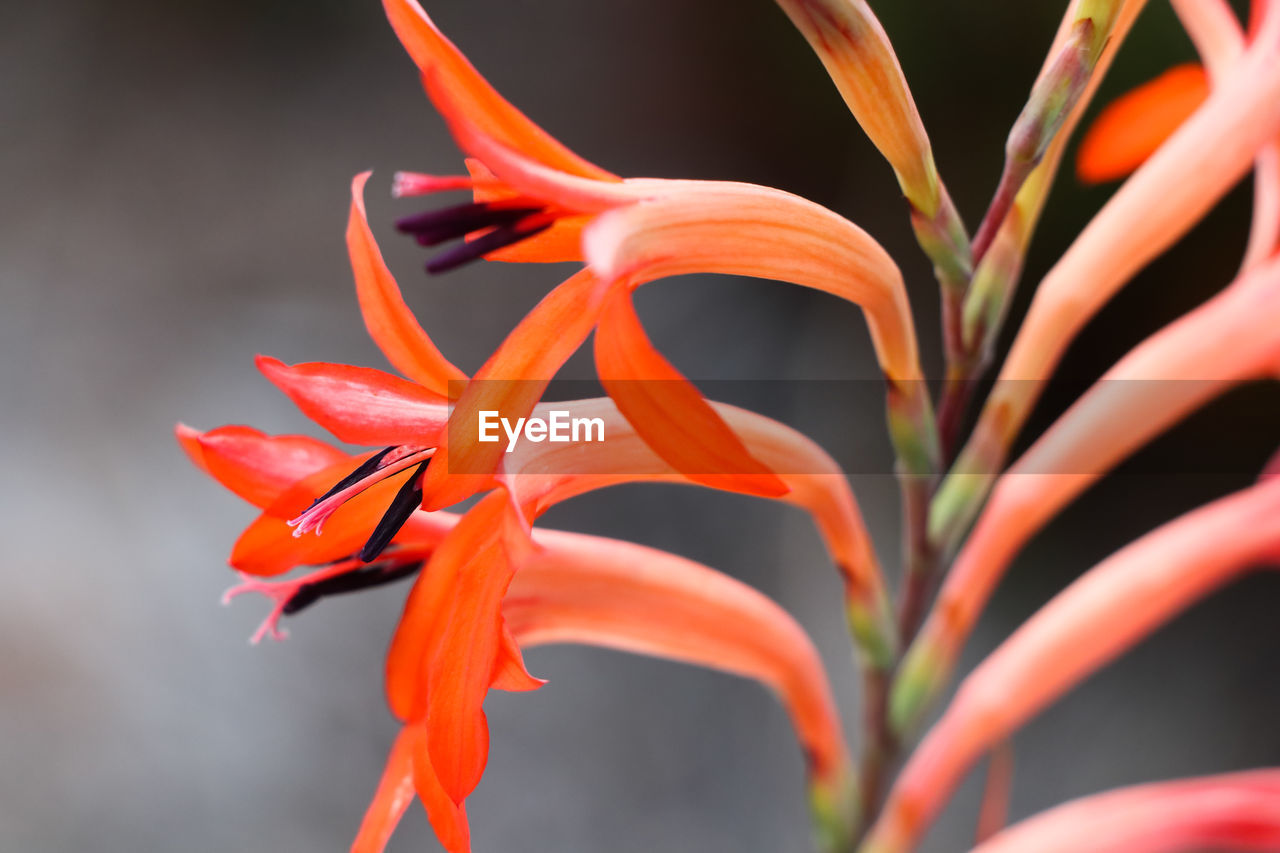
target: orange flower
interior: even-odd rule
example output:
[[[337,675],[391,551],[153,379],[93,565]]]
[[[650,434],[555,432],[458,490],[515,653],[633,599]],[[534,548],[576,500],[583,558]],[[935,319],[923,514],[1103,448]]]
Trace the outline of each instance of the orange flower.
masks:
[[[519,572],[512,574],[485,562],[495,553],[483,543],[502,544],[502,526],[494,523],[507,499],[498,491],[461,518],[445,513],[415,513],[399,542],[374,567],[362,568],[351,558],[283,582],[250,579],[231,593],[260,592],[275,602],[261,633],[279,634],[277,621],[325,596],[399,579],[429,563],[413,593],[388,663],[393,671],[405,653],[406,632],[426,637],[425,649],[441,645],[447,661],[439,680],[427,682],[428,692],[448,689],[447,678],[477,678],[484,688],[528,690],[542,684],[525,672],[520,647],[559,642],[588,643],[708,666],[759,680],[778,694],[791,715],[807,757],[816,806],[830,808],[847,801],[850,780],[847,750],[820,660],[802,629],[773,602],[731,578],[682,558],[627,543],[578,534],[539,530]],[[423,802],[442,843],[451,851],[470,849],[466,814],[451,788],[457,768],[485,738],[458,738],[459,729],[439,726],[432,707],[408,715],[353,850],[380,851],[415,793]],[[297,436],[270,437],[239,426],[203,433],[179,426],[178,437],[194,461],[229,488],[266,510],[346,455],[320,442]],[[483,592],[494,595],[511,584],[501,603],[500,627],[488,651],[473,642],[449,645],[449,637],[475,640],[476,634],[447,628],[477,617],[486,608],[463,606]],[[454,601],[434,601],[437,623],[425,624],[411,617],[417,602],[443,594]],[[435,750],[431,740],[436,732],[454,739]],[[482,711],[472,717],[483,728]],[[409,702],[429,703],[420,695]]]
[[[399,227],[429,246],[466,238],[427,263],[428,271],[440,272],[478,258],[531,261],[586,260],[589,270],[561,286],[571,290],[578,322],[558,340],[570,352],[599,324],[597,359],[610,391],[657,452],[674,463],[687,457],[689,433],[670,430],[671,422],[699,423],[706,427],[702,449],[717,447],[717,464],[704,470],[753,478],[763,495],[778,487],[730,435],[704,400],[654,349],[633,321],[627,292],[658,278],[696,272],[725,273],[777,279],[832,293],[863,307],[883,370],[901,397],[925,459],[914,467],[929,474],[937,455],[930,408],[921,378],[915,332],[900,272],[884,250],[859,227],[826,209],[791,194],[749,184],[684,180],[621,179],[575,156],[503,100],[439,31],[414,0],[383,0],[390,22],[422,73],[425,88],[467,155],[470,178],[400,175],[396,186],[401,195],[472,186],[474,202],[404,218]],[[427,473],[428,508],[444,507],[466,495],[461,480],[447,485],[442,468]],[[467,416],[479,410],[479,388],[458,403]],[[494,448],[468,448],[478,456],[497,453]],[[486,377],[506,378],[494,366]],[[546,370],[555,367],[550,357],[540,365]]]

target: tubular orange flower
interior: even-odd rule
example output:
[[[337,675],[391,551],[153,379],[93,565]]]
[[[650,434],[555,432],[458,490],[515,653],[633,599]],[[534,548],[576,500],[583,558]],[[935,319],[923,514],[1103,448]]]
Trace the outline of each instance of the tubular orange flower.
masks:
[[[525,673],[518,648],[559,641],[599,645],[712,667],[758,680],[777,693],[791,715],[808,760],[816,808],[833,809],[848,801],[849,761],[839,721],[820,660],[803,630],[776,604],[737,581],[691,561],[637,545],[585,535],[539,530],[534,535],[535,547],[514,577],[502,603],[503,633],[515,646],[497,657],[500,666],[485,670],[484,688],[529,689],[539,685]],[[372,575],[352,560],[289,581],[251,582],[237,590],[262,592],[276,602],[267,624],[275,635],[279,615],[300,610],[323,596],[397,579],[431,560],[423,579],[446,579],[450,551],[471,563],[466,551],[496,530],[485,518],[503,499],[499,492],[462,518],[445,513],[416,513],[398,547],[388,555],[403,570]],[[236,426],[202,434],[180,425],[178,438],[196,463],[234,491],[259,506],[269,507],[295,488],[294,481],[327,468],[344,454],[317,441],[288,436],[272,437]],[[436,722],[430,717],[408,723],[393,748],[387,767],[353,850],[380,851],[416,792],[425,804],[443,844],[452,851],[469,849],[465,812],[444,785],[429,743]],[[465,585],[419,582],[410,602],[434,586],[465,594]]]
[[[974,853],[1190,853],[1201,850],[1265,851],[1280,848],[1280,769],[1266,769],[1123,788],[1079,799],[1033,817],[1005,831],[975,849]]]
[[[1132,452],[1215,397],[1243,382],[1280,375],[1280,326],[1273,321],[1280,312],[1280,260],[1275,260],[1247,275],[1212,300],[1136,347],[1065,413],[999,481],[988,504],[945,581],[933,611],[904,662],[895,688],[893,717],[899,732],[911,728],[929,698],[941,688],[989,595],[1018,550],[1062,508]]]
[[[911,849],[969,766],[985,752],[1066,691],[1216,587],[1255,565],[1280,562],[1280,480],[1272,478],[1194,511],[1146,535],[1098,565],[1045,606],[967,677],[948,708],[907,763],[864,849],[868,853],[897,853]]]
[[[615,286],[633,288],[657,278],[688,272],[717,272],[778,279],[827,291],[860,305],[866,313],[882,368],[904,398],[897,421],[915,434],[902,441],[915,456],[908,461],[914,473],[933,474],[937,458],[931,408],[921,382],[914,329],[900,272],[882,248],[856,225],[819,206],[788,193],[746,184],[680,180],[622,179],[593,168],[558,144],[548,150],[548,136],[497,96],[413,0],[383,0],[392,25],[421,72],[428,93],[468,156],[476,202],[402,219],[400,227],[428,246],[466,237],[465,242],[428,261],[428,271],[439,272],[480,257],[511,259],[511,250],[523,247],[520,260],[585,259],[599,280],[596,296]],[[665,401],[680,408],[666,411],[667,420],[714,418],[699,394]],[[637,426],[660,452],[670,452],[676,442],[656,420],[644,418]],[[444,473],[437,469],[428,473],[428,492],[446,495],[429,507],[445,506],[463,495],[444,486]],[[404,175],[398,186],[431,189],[456,186],[459,180]],[[758,471],[754,461],[724,449],[733,470]],[[575,250],[570,236],[598,228],[599,237],[585,236],[586,250]],[[601,302],[593,295],[582,316],[594,319]]]

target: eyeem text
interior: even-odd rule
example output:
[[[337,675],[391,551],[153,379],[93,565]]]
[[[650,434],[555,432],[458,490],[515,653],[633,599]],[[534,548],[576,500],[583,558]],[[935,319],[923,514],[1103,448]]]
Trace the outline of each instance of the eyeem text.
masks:
[[[571,442],[599,442],[604,440],[604,422],[602,418],[573,418],[568,410],[551,410],[546,418],[538,417],[518,418],[513,425],[511,420],[500,416],[500,412],[481,410],[478,419],[478,441],[490,443],[501,441],[499,430],[506,435],[507,443],[505,452],[511,453],[521,437],[536,444],[545,441],[566,443]]]

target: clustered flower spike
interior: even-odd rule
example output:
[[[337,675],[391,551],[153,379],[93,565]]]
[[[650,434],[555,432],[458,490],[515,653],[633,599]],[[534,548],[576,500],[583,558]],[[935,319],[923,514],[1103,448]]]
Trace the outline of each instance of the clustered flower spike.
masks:
[[[386,15],[465,157],[456,174],[396,173],[392,193],[401,198],[470,194],[400,218],[397,229],[431,250],[425,269],[434,276],[475,261],[578,263],[579,269],[543,297],[471,377],[450,362],[410,310],[369,226],[363,197],[370,173],[354,176],[346,239],[361,316],[395,374],[363,366],[257,358],[258,369],[313,421],[357,454],[304,435],[269,436],[246,426],[176,430],[191,462],[260,511],[232,547],[230,565],[241,574],[225,601],[256,592],[271,606],[252,642],[285,637],[282,622],[332,597],[413,579],[386,657],[386,702],[402,726],[351,850],[380,853],[415,798],[449,853],[472,849],[466,803],[488,764],[488,692],[540,690],[523,651],[547,643],[580,643],[700,665],[756,680],[782,701],[802,749],[816,836],[828,853],[904,853],[914,848],[965,772],[987,753],[993,757],[979,827],[979,851],[1171,851],[1213,846],[1280,850],[1280,787],[1274,770],[1151,785],[1086,798],[1001,831],[1013,778],[1012,734],[1040,710],[1205,594],[1248,569],[1280,562],[1280,454],[1255,485],[1186,514],[1125,547],[1056,597],[971,673],[891,786],[890,772],[930,703],[944,690],[970,630],[1015,554],[1067,504],[1147,442],[1233,387],[1280,373],[1280,1],[1255,0],[1247,31],[1223,0],[1172,0],[1204,63],[1173,69],[1102,111],[1079,150],[1077,172],[1091,182],[1130,176],[1043,280],[969,440],[951,461],[974,383],[987,367],[1033,232],[1070,136],[1144,4],[1141,0],[1073,0],[1009,137],[995,196],[972,243],[939,176],[928,136],[886,32],[865,0],[779,0],[898,179],[918,239],[941,283],[946,378],[936,419],[902,272],[872,236],[835,212],[780,190],[743,183],[618,177],[572,152],[498,94],[413,0],[382,0]],[[885,383],[887,420],[903,492],[904,572],[895,603],[846,475],[822,448],[785,424],[708,399],[651,342],[631,301],[638,286],[694,272],[768,278],[821,291],[860,306]],[[810,515],[844,584],[844,607],[863,676],[863,732],[852,755],[822,662],[802,627],[769,598],[710,567],[635,544],[537,526],[547,509],[572,498],[622,483],[681,483],[787,502]],[[1143,265],[1187,231],[1253,165],[1255,214],[1240,275],[1222,292],[1134,348],[1007,469],[1004,459],[1073,334]],[[605,397],[554,404],[602,430],[557,444],[485,440],[476,426],[489,414],[509,424],[555,416],[543,393],[559,370],[589,337]]]

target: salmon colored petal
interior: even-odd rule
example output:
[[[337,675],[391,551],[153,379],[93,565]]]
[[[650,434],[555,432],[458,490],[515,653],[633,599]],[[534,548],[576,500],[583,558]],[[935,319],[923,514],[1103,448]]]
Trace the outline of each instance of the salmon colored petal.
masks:
[[[1077,157],[1077,175],[1086,183],[1099,183],[1122,178],[1138,168],[1207,98],[1209,89],[1207,77],[1203,68],[1195,64],[1185,64],[1173,68],[1115,100],[1100,113],[1082,140]]]
[[[488,726],[482,706],[492,681],[502,642],[501,603],[515,570],[499,542],[494,543],[470,558],[458,573],[452,594],[433,628],[428,644],[428,748],[442,786],[455,803],[461,803],[480,781],[487,759],[489,743]]]
[[[260,576],[278,575],[300,565],[317,565],[341,559],[359,551],[385,512],[406,476],[404,472],[387,478],[344,503],[324,522],[323,533],[296,536],[286,520],[292,516],[283,511],[284,517],[267,512],[252,523],[235,543],[230,560],[233,567],[248,574]]]
[[[423,803],[433,829],[441,844],[448,853],[470,853],[470,835],[465,806],[453,802],[443,788],[432,765],[428,749],[426,728],[422,725],[411,725],[406,728],[412,733],[413,773],[416,792]]]
[[[268,507],[298,481],[321,470],[347,459],[347,454],[316,439],[297,435],[269,436],[253,428],[242,426],[222,427],[203,433],[180,424],[176,430],[180,443],[196,465],[238,496],[260,508]]]
[[[631,424],[659,456],[692,480],[713,485],[730,477],[738,490],[773,498],[786,494],[789,487],[754,456],[698,390],[653,348],[636,315],[628,291],[619,289],[606,301],[595,337],[595,355],[600,381]]]
[[[309,417],[344,442],[367,445],[413,444],[431,446],[438,444],[448,420],[448,402],[446,398],[419,385],[375,369],[328,363],[307,363],[289,366],[273,358],[259,356],[256,361],[260,371],[293,401]]]
[[[593,213],[648,197],[658,188],[670,184],[690,183],[650,180],[603,180],[556,168],[531,156],[489,132],[469,115],[460,114],[446,115],[450,130],[460,148],[505,186],[508,192],[540,200],[577,213]],[[472,175],[477,174],[475,167],[471,167]]]
[[[626,542],[584,535],[541,530],[535,536],[543,548],[516,573],[502,608],[509,626],[523,647],[548,643],[581,643],[649,655],[704,666],[758,680],[777,694],[788,711],[815,774],[831,780],[847,769],[848,756],[839,718],[821,660],[803,629],[777,603],[733,578],[681,557]]]
[[[601,180],[616,179],[612,175],[576,155],[531,121],[497,93],[460,52],[437,28],[415,0],[383,0],[385,13],[402,44],[429,83],[428,91],[438,110],[447,117],[457,114],[463,115],[503,142],[556,169]]]
[[[363,198],[363,189],[371,173],[365,171],[354,178],[352,184],[352,203],[346,238],[360,306],[368,332],[391,364],[412,380],[437,394],[449,396],[451,383],[466,380],[466,374],[446,360],[420,325],[404,301],[398,285],[384,261],[368,224]]]
[[[1267,851],[1280,849],[1280,769],[1266,769],[1215,776],[1148,784],[1118,789],[1078,799],[1034,816],[1001,833],[975,849],[974,853],[1190,853],[1205,850]]]
[[[478,441],[479,417],[481,411],[496,411],[514,423],[530,414],[556,373],[585,340],[597,322],[607,285],[585,270],[569,278],[540,301],[515,328],[489,360],[477,372],[458,400],[441,454],[442,463],[430,468],[424,486],[424,508],[431,510],[453,505],[486,486],[505,456],[506,438],[492,443]]]
[[[863,649],[876,663],[889,664],[897,633],[887,602],[881,570],[855,498],[839,465],[818,445],[799,432],[768,417],[716,402],[713,407],[753,454],[791,489],[781,499],[810,513],[845,581],[849,619]],[[572,417],[600,421],[606,440],[572,444],[520,443],[506,461],[501,480],[514,495],[518,506],[533,519],[555,504],[590,491],[624,483],[649,482],[692,482],[654,451],[609,398],[541,404],[534,412],[547,420],[551,409],[568,410]],[[729,491],[747,491],[737,477],[722,477],[713,485]]]
[[[389,842],[399,822],[414,799],[413,747],[415,738],[420,738],[420,731],[405,727],[395,740],[372,801],[367,809],[351,849],[351,853],[382,853]]]
[[[584,231],[584,252],[589,265],[604,279],[626,278],[634,283],[690,273],[715,273],[773,279],[818,289],[859,305],[863,309],[882,369],[895,382],[921,379],[914,326],[901,272],[883,248],[856,225],[819,205],[781,191],[744,184],[701,182],[684,182],[660,198],[636,203],[602,215]]]
[[[1002,741],[1035,714],[1188,607],[1249,568],[1280,562],[1280,480],[1269,479],[1182,516],[1137,540],[1090,570],[1032,617],[965,679],[946,711],[909,760],[898,779],[868,842],[870,849],[892,853],[911,850],[972,764],[995,744]]]
[[[428,564],[420,574],[406,600],[404,611],[389,648],[386,663],[386,683],[388,703],[393,713],[403,721],[424,717],[427,711],[427,668],[432,632],[446,613],[460,573],[468,561],[505,535],[504,516],[510,513],[509,497],[500,490],[489,494],[464,514],[453,529],[441,542]]]

